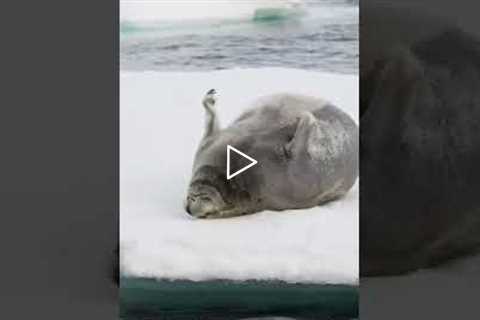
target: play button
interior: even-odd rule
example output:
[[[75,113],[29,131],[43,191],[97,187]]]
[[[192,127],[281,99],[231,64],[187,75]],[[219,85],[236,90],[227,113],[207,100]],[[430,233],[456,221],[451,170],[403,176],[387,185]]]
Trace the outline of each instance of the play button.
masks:
[[[258,161],[249,156],[235,148],[229,145],[227,145],[227,180],[229,180],[239,174],[250,168],[256,164],[258,163]],[[249,162],[249,163],[241,168],[236,170],[235,172],[231,173],[231,165],[233,161],[231,160],[231,156],[235,156],[235,154],[244,157],[241,159],[244,163],[246,158]],[[231,150],[235,153],[232,155],[231,154]]]

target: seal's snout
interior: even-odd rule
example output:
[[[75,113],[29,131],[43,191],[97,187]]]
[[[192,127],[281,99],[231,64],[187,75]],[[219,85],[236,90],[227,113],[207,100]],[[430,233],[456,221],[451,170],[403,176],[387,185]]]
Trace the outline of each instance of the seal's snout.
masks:
[[[192,207],[191,203],[195,202],[195,198],[194,198],[190,196],[188,196],[185,203],[185,209],[188,214],[192,216],[194,216],[194,215],[191,208]]]
[[[185,209],[187,213],[193,217],[198,218],[214,218],[219,216],[222,209],[225,208],[225,204],[219,191],[209,183],[205,183],[205,181],[201,182],[194,182],[190,187],[186,198],[185,205]]]
[[[212,201],[211,199],[206,197],[198,198],[189,196],[187,199],[186,203],[185,208],[188,214],[194,217],[199,218],[203,218],[207,216],[209,212],[211,212],[213,208]]]
[[[189,215],[192,215],[192,213],[190,209],[189,203],[187,203],[185,207],[185,209]]]

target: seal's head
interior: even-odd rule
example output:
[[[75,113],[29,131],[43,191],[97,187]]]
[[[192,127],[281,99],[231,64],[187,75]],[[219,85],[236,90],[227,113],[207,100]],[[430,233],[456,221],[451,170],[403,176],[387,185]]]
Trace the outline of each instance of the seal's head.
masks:
[[[214,167],[206,165],[195,170],[192,180],[189,186],[185,203],[185,209],[188,214],[197,218],[227,218],[246,214],[250,213],[249,204],[251,200],[250,194],[242,183],[242,177],[229,180],[226,179],[223,167]]]
[[[185,210],[192,216],[198,218],[218,218],[222,216],[222,212],[226,209],[227,206],[221,194],[216,187],[207,183],[198,182],[192,184],[189,189],[185,204]]]

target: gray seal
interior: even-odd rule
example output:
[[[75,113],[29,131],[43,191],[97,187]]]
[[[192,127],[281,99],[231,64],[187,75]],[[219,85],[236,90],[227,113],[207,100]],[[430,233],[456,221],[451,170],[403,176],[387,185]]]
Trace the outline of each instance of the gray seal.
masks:
[[[228,127],[221,129],[215,107],[216,101],[215,90],[211,89],[202,100],[206,113],[206,129],[195,156],[191,179],[185,204],[186,211],[191,215],[198,218],[223,218],[249,214],[265,210],[277,210],[310,208],[338,198],[346,194],[355,182],[358,175],[358,127],[348,115],[333,105],[321,99],[291,94],[278,94],[262,98],[249,110],[245,112]],[[257,160],[258,164],[229,180],[226,179],[227,144],[232,146]],[[231,157],[231,168],[242,168],[244,159]]]

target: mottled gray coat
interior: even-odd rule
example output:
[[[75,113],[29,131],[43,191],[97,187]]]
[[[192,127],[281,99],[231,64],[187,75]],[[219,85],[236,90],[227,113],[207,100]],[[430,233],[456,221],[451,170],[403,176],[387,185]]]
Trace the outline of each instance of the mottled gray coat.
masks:
[[[207,113],[206,130],[195,157],[191,181],[185,205],[187,212],[198,218],[212,218],[229,217],[258,212],[264,210],[276,210],[310,208],[342,196],[353,186],[358,174],[358,127],[349,116],[331,104],[319,99],[305,96],[285,94],[269,96],[259,100],[253,108],[243,114],[227,128],[221,130],[215,110],[215,93],[212,89],[206,96],[203,103]],[[228,144],[256,159],[258,164],[229,180],[226,179],[226,148]],[[243,168],[241,156],[231,158],[231,167]]]

